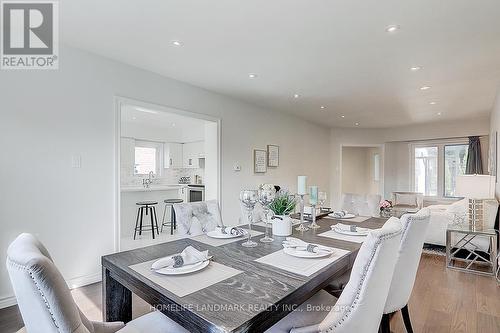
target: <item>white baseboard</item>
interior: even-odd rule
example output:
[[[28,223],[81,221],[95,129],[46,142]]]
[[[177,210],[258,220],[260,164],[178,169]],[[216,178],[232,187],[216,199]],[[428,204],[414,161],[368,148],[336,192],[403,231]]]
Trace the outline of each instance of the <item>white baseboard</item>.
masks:
[[[102,278],[101,272],[89,275],[75,278],[66,281],[66,282],[70,289],[78,288],[95,283],[100,282]],[[15,296],[9,296],[0,298],[0,309],[12,306],[17,304]]]

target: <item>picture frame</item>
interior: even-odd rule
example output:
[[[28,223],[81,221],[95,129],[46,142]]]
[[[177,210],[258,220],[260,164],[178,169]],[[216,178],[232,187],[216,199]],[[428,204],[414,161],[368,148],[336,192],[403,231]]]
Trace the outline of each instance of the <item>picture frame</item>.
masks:
[[[266,150],[254,149],[254,173],[263,173],[267,172],[267,152]]]
[[[267,166],[270,167],[278,167],[279,165],[279,146],[275,145],[267,145]]]

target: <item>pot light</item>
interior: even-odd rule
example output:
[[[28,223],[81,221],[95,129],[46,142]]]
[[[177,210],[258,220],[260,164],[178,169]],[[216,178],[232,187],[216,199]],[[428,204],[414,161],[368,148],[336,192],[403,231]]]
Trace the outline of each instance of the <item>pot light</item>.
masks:
[[[138,107],[134,108],[138,111],[146,113],[154,114],[158,114],[158,111],[151,110],[140,107]]]
[[[400,29],[400,26],[398,25],[390,25],[388,26],[387,26],[385,30],[386,30],[387,33],[394,33]]]
[[[341,115],[341,118],[345,118],[345,115]]]
[[[320,109],[325,109],[325,106],[320,106]]]
[[[253,73],[249,73],[248,76],[248,77],[252,79],[257,77],[257,74]]]
[[[300,97],[300,95],[296,93],[292,96],[296,99]]]
[[[438,112],[437,115],[440,116],[443,114],[440,112]]]
[[[172,123],[172,127],[175,127],[177,125],[174,123]]]
[[[409,69],[414,72],[418,71],[422,69],[422,67],[418,66],[414,66]]]
[[[355,126],[359,126],[359,123],[357,122],[356,121]]]
[[[432,105],[434,105],[438,104],[434,101],[433,101],[428,104]]]
[[[175,46],[180,47],[178,46],[182,46],[182,43],[178,40],[172,40],[171,43]]]
[[[427,90],[431,88],[430,86],[423,86],[419,89],[422,90]]]

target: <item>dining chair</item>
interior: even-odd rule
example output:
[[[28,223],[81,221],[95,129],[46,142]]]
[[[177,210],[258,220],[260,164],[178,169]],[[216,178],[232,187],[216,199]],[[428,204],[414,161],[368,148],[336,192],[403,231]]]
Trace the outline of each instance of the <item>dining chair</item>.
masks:
[[[384,313],[381,324],[381,333],[390,333],[390,318],[392,314],[400,310],[402,314],[404,324],[407,332],[412,333],[413,331],[409,315],[408,304],[414,284],[421,256],[423,245],[430,219],[430,211],[427,207],[419,211],[415,214],[406,214],[401,217],[402,231],[402,236],[401,243],[399,247],[398,256],[387,299],[384,309]]]
[[[343,193],[341,203],[341,209],[353,214],[363,216],[379,216],[380,210],[379,206],[381,201],[381,196],[377,194],[363,194]]]
[[[121,322],[102,322],[90,321],[80,310],[74,301],[70,291],[63,277],[53,262],[47,249],[33,235],[24,233],[16,238],[8,247],[6,264],[12,285],[25,326],[26,331],[30,333],[159,333],[167,332],[186,333],[189,332],[158,311],[151,312],[130,322],[126,325]]]
[[[316,294],[269,329],[265,333],[280,333],[284,332],[301,333],[317,333],[321,332],[338,333],[350,333],[355,332],[372,333],[378,331],[389,289],[397,257],[397,251],[401,238],[401,224],[398,218],[393,217],[386,222],[382,228],[371,231],[366,238],[359,251],[353,265],[351,277],[344,291],[338,299],[322,290]]]
[[[181,235],[197,236],[213,230],[218,226],[223,226],[219,207],[217,199],[198,202],[184,203],[172,204],[175,211],[178,234]]]

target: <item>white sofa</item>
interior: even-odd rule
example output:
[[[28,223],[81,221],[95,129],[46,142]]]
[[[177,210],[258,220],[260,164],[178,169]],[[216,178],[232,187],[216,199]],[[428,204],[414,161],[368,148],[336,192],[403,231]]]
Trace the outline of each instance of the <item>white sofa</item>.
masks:
[[[467,222],[468,199],[466,198],[447,205],[432,205],[427,207],[431,210],[431,215],[425,243],[443,246],[446,246],[446,232],[448,224],[453,223],[456,217],[462,219]],[[489,228],[494,228],[498,207],[498,202],[495,200],[487,200],[485,203],[485,218],[484,227]],[[487,251],[489,247],[489,242],[487,238],[477,236],[474,243],[483,251]],[[453,239],[456,240],[456,235]]]

